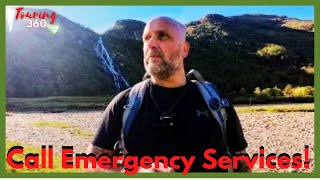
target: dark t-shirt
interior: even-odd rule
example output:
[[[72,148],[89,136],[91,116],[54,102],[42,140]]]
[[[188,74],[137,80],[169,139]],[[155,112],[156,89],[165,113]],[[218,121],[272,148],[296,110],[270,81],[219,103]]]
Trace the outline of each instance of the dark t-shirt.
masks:
[[[225,152],[222,137],[222,132],[219,125],[210,112],[201,94],[195,84],[188,80],[186,85],[176,88],[167,88],[152,84],[150,80],[143,102],[137,115],[132,125],[128,136],[125,140],[127,150],[131,155],[144,156],[166,156],[169,158],[173,156],[196,156],[195,162],[190,170],[191,172],[208,171],[202,167],[203,163],[208,162],[204,157],[203,153],[206,149],[211,148],[217,150],[217,158]],[[102,123],[93,141],[93,145],[107,149],[113,149],[114,145],[120,138],[122,123],[123,106],[127,104],[127,98],[130,90],[125,90],[116,96],[109,104],[104,113]],[[233,107],[226,108],[227,118],[226,125],[228,146],[231,153],[245,149],[247,146],[239,119]],[[171,114],[172,118],[163,123],[160,119],[161,114],[171,108],[175,104]],[[209,171],[225,171],[218,168]],[[178,171],[184,170],[181,163],[181,167]]]

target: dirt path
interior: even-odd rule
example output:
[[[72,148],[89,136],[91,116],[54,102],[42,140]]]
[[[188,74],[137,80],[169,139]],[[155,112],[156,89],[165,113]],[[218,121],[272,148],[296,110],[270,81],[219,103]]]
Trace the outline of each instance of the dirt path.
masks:
[[[6,138],[9,140],[16,140],[23,143],[41,147],[41,145],[54,145],[54,153],[61,153],[61,146],[73,146],[76,154],[85,152],[89,142],[91,141],[92,137],[88,132],[92,134],[96,131],[100,123],[100,119],[102,116],[102,111],[90,111],[88,112],[75,112],[53,113],[27,113],[7,112],[6,121]],[[265,155],[271,153],[281,154],[286,153],[291,156],[295,153],[299,153],[304,154],[304,145],[310,145],[310,168],[299,170],[309,172],[313,171],[314,145],[314,112],[291,112],[289,113],[239,113],[245,136],[249,145],[247,151],[251,155],[259,152],[259,147],[264,145],[265,151]],[[54,127],[37,127],[32,124],[36,122],[60,122],[67,123],[69,127],[60,128]],[[293,169],[258,169],[258,164],[257,162],[253,172],[291,172]],[[80,130],[87,133],[74,132]]]

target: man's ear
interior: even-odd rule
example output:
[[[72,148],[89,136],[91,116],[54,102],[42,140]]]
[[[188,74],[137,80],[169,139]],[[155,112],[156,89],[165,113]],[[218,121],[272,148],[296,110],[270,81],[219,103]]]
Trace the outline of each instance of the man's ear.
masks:
[[[183,58],[186,58],[188,55],[190,47],[189,43],[185,41],[182,46],[182,54]]]

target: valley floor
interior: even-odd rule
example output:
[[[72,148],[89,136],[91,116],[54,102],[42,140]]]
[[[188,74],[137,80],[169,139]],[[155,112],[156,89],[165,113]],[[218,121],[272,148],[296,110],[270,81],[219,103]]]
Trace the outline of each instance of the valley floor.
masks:
[[[6,112],[6,140],[19,142],[23,144],[30,145],[41,148],[41,145],[53,145],[54,153],[60,154],[62,146],[74,146],[74,153],[85,153],[86,149],[100,124],[103,111],[71,111],[73,112],[51,113],[27,112]],[[247,150],[250,157],[255,153],[259,153],[259,147],[264,146],[265,152],[265,156],[272,152],[278,155],[285,152],[291,156],[296,153],[301,153],[304,160],[304,146],[309,144],[310,150],[309,149],[310,169],[299,169],[298,172],[312,172],[314,168],[314,112],[282,112],[268,113],[261,112],[257,113],[238,113],[239,117],[241,121],[246,139],[249,144]],[[259,163],[257,162],[252,172],[292,172],[296,170],[290,168],[286,169],[282,169],[278,168],[274,169],[267,168],[263,169],[259,169]]]

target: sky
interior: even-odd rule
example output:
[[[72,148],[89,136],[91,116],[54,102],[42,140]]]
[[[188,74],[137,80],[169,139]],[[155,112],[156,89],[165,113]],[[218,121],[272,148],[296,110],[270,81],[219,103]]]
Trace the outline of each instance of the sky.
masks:
[[[111,28],[117,20],[124,19],[133,19],[145,22],[156,16],[168,16],[177,20],[184,24],[189,22],[198,20],[208,14],[219,14],[225,16],[230,16],[246,14],[269,14],[283,16],[305,20],[314,20],[314,6],[32,6],[32,8],[38,8],[42,9],[45,8],[50,9],[64,16],[72,21],[80,24],[91,29],[100,34]]]

